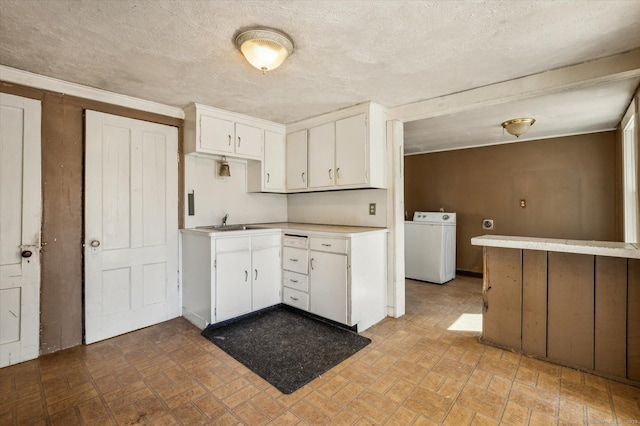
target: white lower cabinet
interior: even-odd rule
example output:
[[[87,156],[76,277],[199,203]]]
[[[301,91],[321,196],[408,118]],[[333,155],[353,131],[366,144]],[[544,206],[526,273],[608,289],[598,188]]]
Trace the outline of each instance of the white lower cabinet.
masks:
[[[251,267],[251,255],[249,250],[244,251],[225,253],[216,253],[216,271],[215,280],[216,284],[215,305],[215,316],[216,322],[222,321],[251,312],[252,308],[252,282],[250,273]]]
[[[239,236],[233,236],[228,233],[210,233],[199,231],[182,230],[182,264],[183,316],[195,325],[202,329],[209,324],[223,321],[280,303],[281,299],[281,231],[269,232],[257,231]]]
[[[252,250],[252,310],[254,311],[278,304],[281,302],[280,293],[281,272],[280,265],[280,246],[256,249]]]
[[[314,314],[324,317],[343,324],[348,324],[347,309],[347,289],[348,285],[347,272],[347,256],[342,254],[338,254],[315,251],[310,251],[310,306],[309,311]]]
[[[283,238],[283,256],[282,260],[283,276],[282,284],[283,286],[283,293],[282,302],[300,309],[307,311],[309,310],[308,277],[308,237],[302,236],[285,235]]]
[[[284,236],[283,259],[283,302],[327,319],[355,328],[358,332],[363,331],[380,321],[386,316],[386,285],[387,281],[386,264],[386,232],[369,232],[357,233],[340,238],[335,237],[335,233],[324,235],[318,231],[309,236]]]

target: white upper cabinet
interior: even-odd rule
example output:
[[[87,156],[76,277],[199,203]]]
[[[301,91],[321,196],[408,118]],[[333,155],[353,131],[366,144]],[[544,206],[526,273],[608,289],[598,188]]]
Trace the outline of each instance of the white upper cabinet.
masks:
[[[308,131],[308,160],[300,154],[294,155],[289,152],[291,144],[287,143],[287,192],[299,192],[311,190],[322,190],[368,188],[386,188],[386,110],[376,103],[364,103],[323,115],[287,125],[288,139],[306,130]],[[294,173],[300,173],[300,168],[308,165],[308,185],[296,186]]]
[[[220,152],[225,153],[234,153],[234,121],[221,119],[203,114],[200,118],[200,132],[199,145],[201,152],[207,152],[216,153]]]
[[[284,192],[286,188],[285,185],[285,137],[284,133],[278,133],[266,130],[265,132],[264,153],[264,163],[263,186],[265,191],[271,191]]]
[[[220,155],[255,160],[263,160],[265,131],[284,132],[284,125],[203,105],[192,103],[185,110],[184,154]]]
[[[335,167],[336,185],[342,186],[349,185],[367,185],[367,174],[368,170],[367,165],[367,118],[365,113],[336,121],[335,126]]]
[[[235,123],[235,153],[247,157],[262,157],[263,149],[263,129],[256,127],[247,125],[240,123]]]
[[[287,134],[286,139],[286,187],[287,191],[294,190],[306,190],[308,177],[307,168],[307,130],[305,129],[299,131]]]
[[[308,168],[309,179],[308,184],[308,188],[321,188],[333,186],[335,183],[335,123],[331,122],[322,125],[310,128],[308,135],[308,153],[309,157]]]

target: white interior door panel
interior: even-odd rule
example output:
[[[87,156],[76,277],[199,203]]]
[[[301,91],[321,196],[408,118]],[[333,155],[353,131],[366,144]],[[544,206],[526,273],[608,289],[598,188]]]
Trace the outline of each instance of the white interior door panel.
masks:
[[[178,255],[177,190],[177,154],[178,128],[86,110],[85,203],[85,343],[91,343],[135,330],[173,318],[180,315],[177,270]]]
[[[41,106],[40,101],[0,93],[0,367],[38,358],[39,353],[40,287],[41,194]]]

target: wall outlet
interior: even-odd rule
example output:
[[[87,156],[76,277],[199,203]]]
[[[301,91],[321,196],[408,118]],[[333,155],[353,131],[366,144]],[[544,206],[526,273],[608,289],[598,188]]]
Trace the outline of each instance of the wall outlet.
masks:
[[[370,203],[369,206],[369,214],[372,215],[376,215],[376,203]]]
[[[482,222],[482,229],[487,230],[493,230],[494,226],[494,221],[491,219],[483,219]]]

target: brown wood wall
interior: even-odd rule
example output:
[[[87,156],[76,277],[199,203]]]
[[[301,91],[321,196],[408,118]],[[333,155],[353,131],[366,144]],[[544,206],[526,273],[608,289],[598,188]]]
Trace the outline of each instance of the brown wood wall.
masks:
[[[84,121],[83,112],[87,109],[179,127],[179,146],[182,147],[182,120],[132,109],[22,86],[0,81],[0,92],[41,100],[42,104],[42,193],[43,201],[42,240],[44,244],[41,255],[41,326],[40,345],[41,355],[81,344],[83,337],[83,228]],[[179,205],[182,206],[183,194],[183,162],[181,162],[179,172]],[[182,213],[183,209],[179,207],[179,223],[183,220]]]
[[[570,253],[484,247],[485,270],[483,288],[484,307],[482,340],[487,343],[512,349],[525,354],[602,375],[640,384],[640,260]]]
[[[593,134],[418,155],[405,156],[405,208],[408,219],[412,218],[414,211],[437,211],[441,208],[457,213],[457,270],[482,272],[482,247],[471,246],[470,239],[475,236],[488,234],[610,241],[618,241],[622,238],[620,218],[620,152],[615,131]],[[494,230],[488,231],[481,229],[482,219],[494,219]],[[527,206],[523,210],[519,205],[519,199],[525,199]]]

